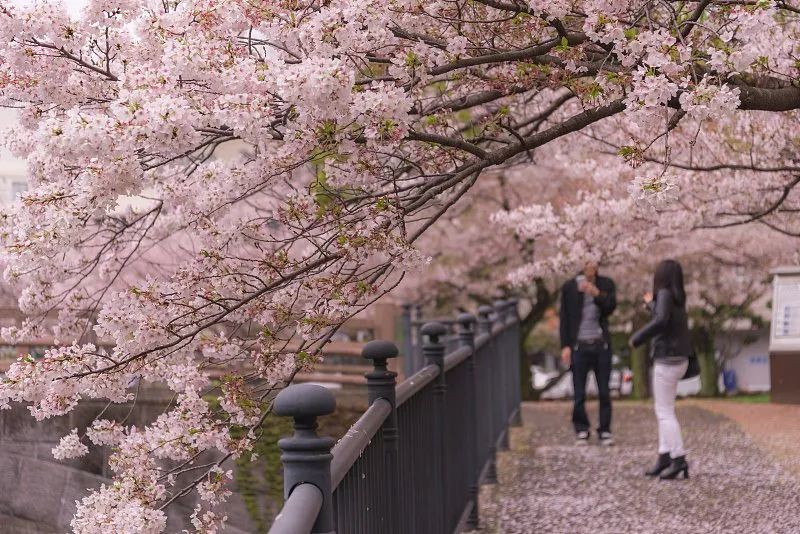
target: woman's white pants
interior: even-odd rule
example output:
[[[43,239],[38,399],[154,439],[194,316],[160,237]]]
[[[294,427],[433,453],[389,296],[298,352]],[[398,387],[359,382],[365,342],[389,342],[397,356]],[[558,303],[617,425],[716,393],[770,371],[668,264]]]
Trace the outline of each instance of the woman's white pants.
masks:
[[[686,454],[683,444],[680,426],[675,413],[675,404],[678,383],[687,370],[688,361],[680,364],[670,364],[660,363],[656,360],[654,365],[653,390],[655,405],[655,411],[658,422],[659,445],[658,454],[669,453],[672,459]]]

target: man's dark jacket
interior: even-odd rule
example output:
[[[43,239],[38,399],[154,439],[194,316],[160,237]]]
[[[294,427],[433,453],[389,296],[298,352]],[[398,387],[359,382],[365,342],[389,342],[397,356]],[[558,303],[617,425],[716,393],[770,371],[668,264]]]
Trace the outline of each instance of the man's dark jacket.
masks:
[[[568,346],[574,348],[577,342],[577,338],[582,316],[584,294],[578,290],[577,280],[573,278],[563,284],[561,294],[560,321],[560,335],[562,348]],[[599,323],[607,346],[611,347],[611,341],[608,323],[608,316],[616,309],[616,288],[614,283],[610,278],[598,275],[594,283],[600,293],[594,300],[600,311]]]

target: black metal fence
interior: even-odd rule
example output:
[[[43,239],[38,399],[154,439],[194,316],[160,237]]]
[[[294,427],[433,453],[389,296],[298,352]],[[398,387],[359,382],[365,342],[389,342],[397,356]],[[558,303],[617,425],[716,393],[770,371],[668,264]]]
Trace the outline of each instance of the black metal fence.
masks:
[[[395,344],[376,340],[364,346],[363,357],[373,360],[374,370],[366,375],[370,406],[331,451],[332,441],[316,434],[316,417],[333,412],[336,403],[331,392],[320,386],[305,384],[289,386],[278,395],[273,408],[278,415],[294,417],[296,434],[279,442],[284,468],[285,505],[270,529],[270,534],[343,533],[376,534],[435,534],[459,532],[477,527],[479,515],[479,485],[496,481],[495,451],[508,446],[508,427],[519,422],[520,389],[519,370],[519,329],[516,300],[478,308],[478,318],[462,313],[449,328],[440,322],[428,322],[419,328],[421,354],[424,364],[403,382],[396,386],[396,373],[388,370],[387,361],[399,354]]]

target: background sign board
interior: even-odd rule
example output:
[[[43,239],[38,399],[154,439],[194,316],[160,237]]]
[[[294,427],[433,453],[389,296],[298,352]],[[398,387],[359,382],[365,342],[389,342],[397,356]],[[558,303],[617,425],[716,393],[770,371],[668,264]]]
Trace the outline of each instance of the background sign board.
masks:
[[[800,352],[800,266],[790,268],[782,268],[774,271],[770,347],[770,352]]]

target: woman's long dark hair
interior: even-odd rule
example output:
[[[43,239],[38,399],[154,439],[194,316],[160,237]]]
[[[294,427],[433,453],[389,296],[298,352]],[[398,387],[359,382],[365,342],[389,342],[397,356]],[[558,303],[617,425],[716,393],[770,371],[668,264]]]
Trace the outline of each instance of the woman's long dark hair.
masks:
[[[653,281],[653,296],[655,297],[661,289],[668,289],[676,303],[681,306],[685,305],[686,299],[682,267],[677,261],[669,259],[661,262],[656,268]]]

